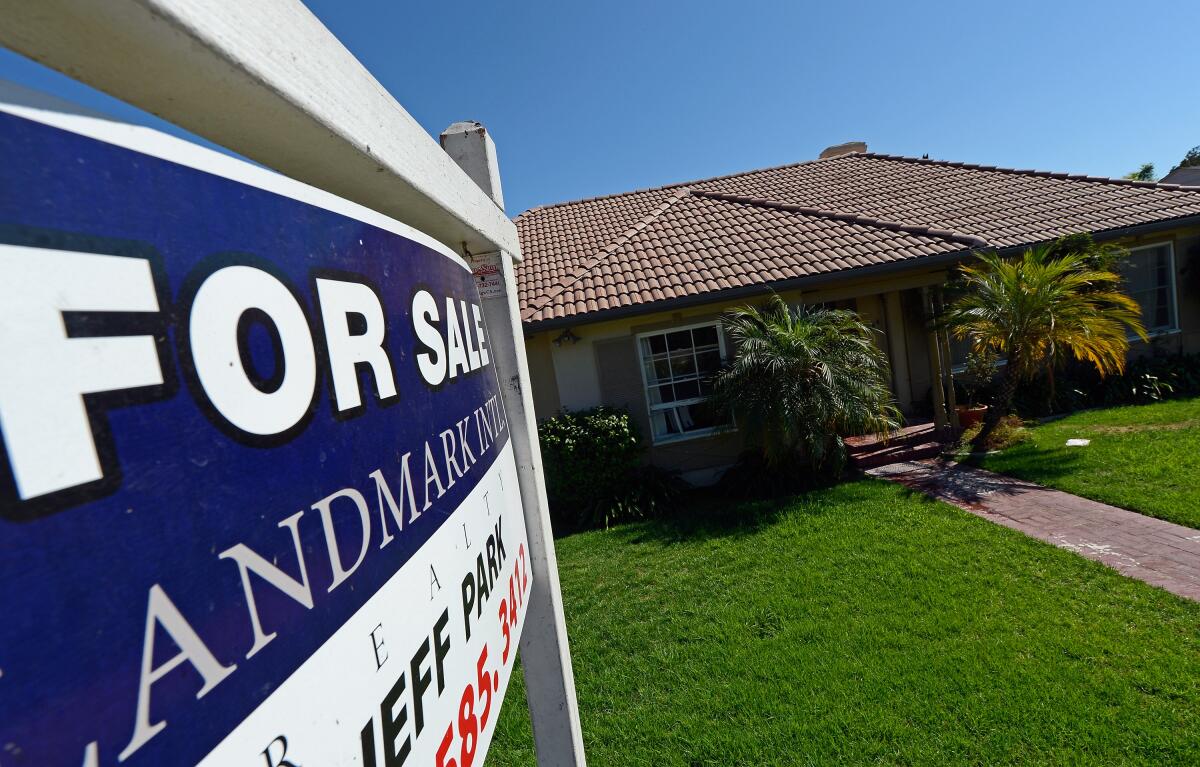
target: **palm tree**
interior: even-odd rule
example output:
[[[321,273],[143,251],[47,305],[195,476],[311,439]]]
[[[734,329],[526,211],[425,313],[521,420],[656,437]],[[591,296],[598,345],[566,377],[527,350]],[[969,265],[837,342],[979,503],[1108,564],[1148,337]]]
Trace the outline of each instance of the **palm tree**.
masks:
[[[1086,266],[1098,271],[1116,272],[1120,262],[1129,256],[1128,249],[1112,242],[1096,243],[1090,233],[1081,232],[1060,237],[1056,240],[1050,241],[1035,249],[1035,257],[1043,261],[1060,258],[1067,255],[1076,254],[1080,256]],[[1042,365],[1046,376],[1045,402],[1048,410],[1053,406],[1056,387],[1056,370],[1063,360],[1062,355],[1070,352],[1058,347]],[[1090,288],[1103,290],[1110,289],[1111,285],[1097,285]]]
[[[1067,354],[1094,366],[1100,375],[1119,374],[1124,370],[1129,330],[1146,339],[1137,303],[1119,290],[1122,279],[1087,248],[1065,248],[1062,240],[1026,250],[1020,257],[1010,260],[993,253],[980,255],[980,262],[960,268],[960,296],[950,304],[943,320],[956,338],[970,340],[975,352],[995,351],[1004,360],[999,393],[974,444],[982,446],[1000,419],[1011,411],[1016,387]]]
[[[885,356],[872,341],[872,330],[851,311],[801,306],[791,309],[777,294],[763,307],[746,306],[726,312],[723,323],[737,350],[734,361],[715,376],[712,402],[716,407],[734,414],[739,425],[759,440],[768,467],[792,466],[799,457],[806,457],[814,468],[839,473],[845,461],[844,436],[868,432],[887,432],[898,427],[899,415],[888,387],[888,368]]]
[[[1154,181],[1155,169],[1153,163],[1145,163],[1140,166],[1138,170],[1125,175],[1123,178],[1130,180],[1143,181]]]

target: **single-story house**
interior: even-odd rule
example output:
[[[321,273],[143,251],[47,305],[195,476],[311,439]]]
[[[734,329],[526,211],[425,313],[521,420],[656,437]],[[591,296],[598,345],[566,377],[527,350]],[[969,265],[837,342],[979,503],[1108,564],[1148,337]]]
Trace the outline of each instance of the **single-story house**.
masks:
[[[1170,183],[1186,186],[1196,186],[1200,187],[1200,166],[1176,167],[1159,181],[1164,184]]]
[[[537,417],[604,404],[628,407],[650,443],[649,460],[701,483],[731,463],[743,448],[743,436],[714,422],[704,407],[705,378],[731,351],[718,322],[724,309],[760,300],[771,290],[789,300],[853,308],[874,327],[891,364],[892,390],[903,412],[951,422],[949,373],[963,351],[941,334],[931,333],[926,319],[937,304],[949,270],[983,248],[1013,253],[1039,242],[1082,231],[1130,247],[1126,289],[1141,305],[1152,340],[1132,353],[1200,352],[1200,188],[869,153],[863,143],[834,146],[813,161],[536,208],[516,217],[524,258],[516,272]]]

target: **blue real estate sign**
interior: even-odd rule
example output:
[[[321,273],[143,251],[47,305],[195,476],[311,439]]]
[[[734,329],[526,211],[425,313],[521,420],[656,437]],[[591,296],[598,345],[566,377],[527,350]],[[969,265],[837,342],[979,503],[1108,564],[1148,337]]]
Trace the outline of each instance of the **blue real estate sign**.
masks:
[[[266,171],[143,129],[5,106],[0,114],[0,425],[0,765],[49,765],[469,765],[483,761],[512,668],[531,580],[513,456],[478,295],[466,264],[443,246],[398,222]]]

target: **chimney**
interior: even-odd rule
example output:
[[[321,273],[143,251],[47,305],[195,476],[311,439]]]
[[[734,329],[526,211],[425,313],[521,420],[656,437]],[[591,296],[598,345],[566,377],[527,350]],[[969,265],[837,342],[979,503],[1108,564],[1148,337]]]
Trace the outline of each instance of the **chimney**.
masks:
[[[863,153],[867,152],[867,143],[860,141],[852,141],[828,147],[820,153],[819,159],[825,159],[855,153]]]

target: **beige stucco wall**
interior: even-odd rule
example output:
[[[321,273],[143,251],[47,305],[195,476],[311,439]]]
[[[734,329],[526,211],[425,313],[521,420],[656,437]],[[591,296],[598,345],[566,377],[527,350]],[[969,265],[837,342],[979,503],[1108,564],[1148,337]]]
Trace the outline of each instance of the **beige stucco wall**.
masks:
[[[535,412],[538,418],[557,412],[562,406],[559,393],[559,389],[552,358],[550,334],[542,333],[526,337],[525,341]]]
[[[580,341],[555,345],[552,341],[564,331],[560,328],[529,334],[526,340],[537,418],[549,417],[561,407],[576,410],[603,404],[629,408],[648,443],[652,441],[648,409],[635,341],[637,334],[717,320],[727,308],[764,301],[764,296],[718,301],[709,304],[597,323],[581,323],[570,327]],[[730,465],[744,448],[744,434],[736,431],[649,445],[648,461],[666,468],[692,474],[693,479],[702,480],[704,474]],[[946,277],[943,271],[929,270],[921,273],[900,275],[893,279],[848,281],[823,290],[804,291],[803,300],[808,303],[829,302],[855,299],[856,308],[882,331],[886,326],[885,309],[877,294],[910,291],[922,285],[940,285]],[[801,291],[784,291],[780,296],[792,303],[801,301]],[[555,396],[537,392],[538,388],[554,386]],[[880,345],[887,346],[881,333]],[[928,358],[917,355],[918,362]]]

